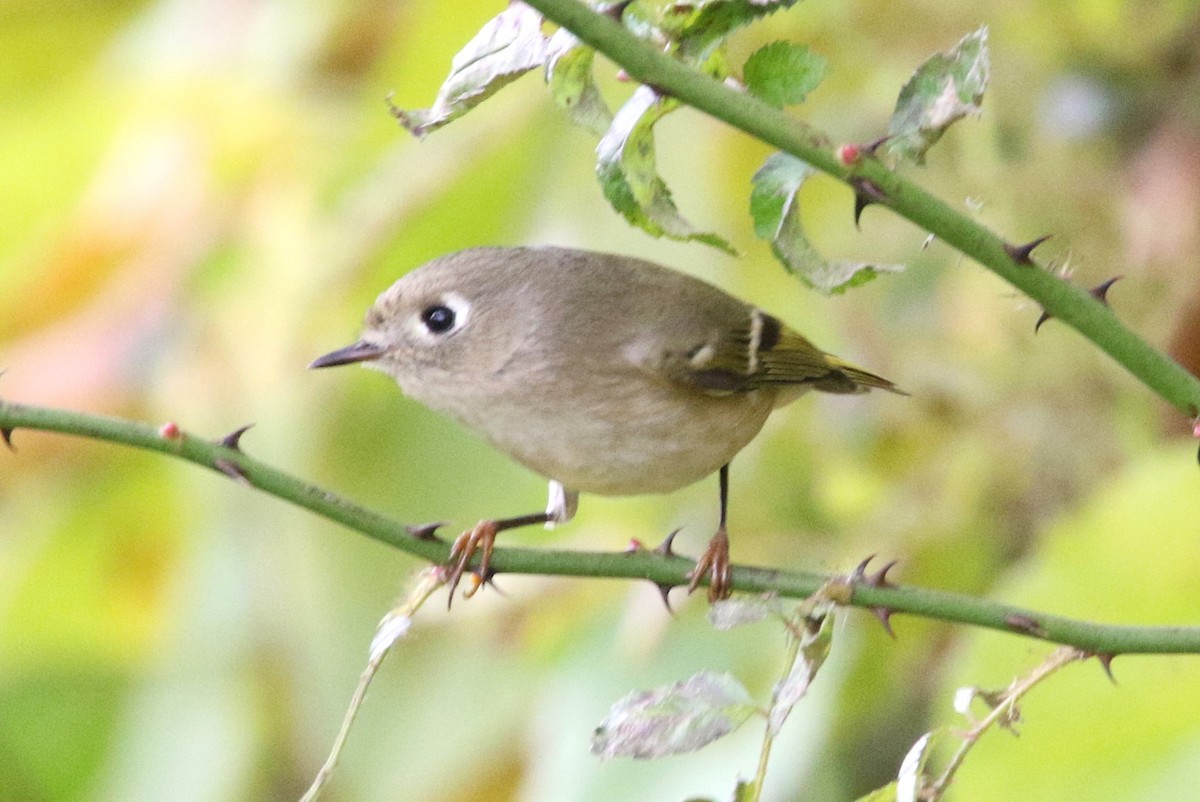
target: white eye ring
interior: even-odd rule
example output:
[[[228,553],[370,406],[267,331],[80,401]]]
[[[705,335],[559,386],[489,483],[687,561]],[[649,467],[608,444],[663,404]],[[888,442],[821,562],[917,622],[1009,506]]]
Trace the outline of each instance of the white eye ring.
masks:
[[[455,333],[465,327],[470,317],[471,305],[462,295],[454,292],[444,294],[438,299],[424,306],[418,313],[414,322],[418,335],[427,341],[438,341]]]

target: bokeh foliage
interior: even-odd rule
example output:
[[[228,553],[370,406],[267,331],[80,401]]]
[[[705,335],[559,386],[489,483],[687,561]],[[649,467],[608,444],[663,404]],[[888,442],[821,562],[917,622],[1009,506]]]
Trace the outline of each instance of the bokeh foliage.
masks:
[[[433,256],[468,245],[549,242],[633,253],[688,269],[769,308],[833,351],[900,381],[913,398],[807,398],[777,417],[733,466],[732,548],[738,561],[843,571],[872,551],[903,558],[902,579],[1116,623],[1194,623],[1200,563],[1195,452],[1169,442],[1179,426],[1146,391],[1053,321],[1032,335],[1038,310],[887,212],[869,208],[855,231],[849,190],[817,177],[803,189],[804,228],[826,253],[911,267],[831,300],[807,291],[779,268],[745,216],[751,176],[770,151],[685,108],[657,126],[658,163],[687,219],[727,237],[744,256],[646,238],[609,211],[593,177],[593,141],[552,109],[535,74],[419,143],[389,117],[385,96],[404,109],[428,106],[455,52],[501,7],[500,2],[10,2],[0,7],[0,213],[0,393],[16,400],[167,421],[216,436],[256,420],[243,444],[253,453],[411,522],[525,513],[541,505],[542,483],[366,372],[306,374],[309,359],[353,338],[361,311],[395,276]],[[414,566],[407,558],[189,467],[89,443],[17,432],[18,454],[0,456],[0,800],[296,798],[322,760],[365,655],[373,626]],[[800,112],[837,138],[862,143],[883,133],[898,90],[918,63],[987,22],[993,78],[981,119],[958,124],[930,154],[918,180],[1018,240],[1053,231],[1045,253],[1087,285],[1124,273],[1110,297],[1124,320],[1192,365],[1200,199],[1200,18],[1193,2],[871,3],[810,0],[752,26],[732,42],[736,64],[771,40],[798,40],[829,61],[827,76]],[[716,634],[693,601],[670,619],[647,586],[501,577],[508,599],[486,593],[446,615],[433,609],[382,670],[328,799],[558,800],[723,798],[752,767],[758,743],[747,731],[695,755],[648,763],[596,762],[586,745],[609,705],[632,689],[664,685],[702,669],[732,672],[761,695],[777,675],[783,635],[766,624]],[[849,614],[819,679],[777,743],[766,799],[844,800],[886,781],[920,732],[955,721],[950,698],[958,685],[1002,686],[1046,654],[1036,643],[898,618],[894,643],[866,616]],[[1200,768],[1200,667],[1192,657],[1119,658],[1114,689],[1095,666],[1075,666],[1030,698],[1019,740],[996,737],[971,756],[952,798],[991,799],[1190,799]],[[617,548],[685,525],[680,546],[698,551],[714,526],[715,491],[709,482],[668,497],[584,501],[578,520],[553,534],[555,545]],[[605,92],[630,92],[602,59],[596,69]],[[551,543],[538,531],[512,541]]]

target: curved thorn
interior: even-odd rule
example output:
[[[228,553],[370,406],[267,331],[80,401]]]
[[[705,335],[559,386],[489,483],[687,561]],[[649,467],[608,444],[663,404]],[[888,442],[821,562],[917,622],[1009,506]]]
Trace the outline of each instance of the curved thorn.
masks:
[[[650,580],[652,584],[658,591],[665,608],[670,615],[674,616],[675,612],[670,603],[669,592],[676,586],[668,584],[655,582]]]
[[[863,146],[863,150],[868,153],[874,155],[879,148],[893,138],[893,134],[887,134]]]
[[[855,192],[854,219],[856,228],[860,228],[861,214],[866,207],[874,203],[882,203],[887,200],[887,196],[883,189],[870,179],[859,177],[852,177],[848,180]]]
[[[426,524],[406,526],[406,533],[418,540],[433,541],[437,541],[441,540],[436,536],[436,531],[447,524],[447,522],[435,522]]]
[[[502,597],[509,598],[509,595],[500,588],[494,581],[498,573],[497,571],[489,567],[487,574],[487,576],[480,579],[481,585],[489,587],[496,593]]]
[[[877,554],[873,553],[865,558],[851,573],[849,578],[852,583],[860,582],[866,580],[866,569],[870,562],[876,558]]]
[[[16,452],[16,448],[12,441],[12,435],[14,431],[14,428],[9,427],[0,428],[0,437],[11,451]]]
[[[1035,324],[1035,335],[1042,325],[1053,317],[1048,311],[1043,311]]]
[[[872,202],[856,192],[855,197],[854,214],[854,222],[857,229],[861,230],[861,224],[860,224],[862,212]]]
[[[255,425],[251,423],[238,428],[231,432],[219,441],[220,445],[236,451],[241,451],[240,444],[240,440],[247,430]]]
[[[1123,275],[1117,275],[1091,288],[1088,292],[1096,299],[1107,306],[1108,305],[1107,296],[1109,290],[1115,283],[1123,278]]]
[[[1106,675],[1113,685],[1118,684],[1112,671],[1111,664],[1116,655],[1110,652],[1103,652],[1095,655]]]
[[[896,588],[895,584],[890,581],[887,576],[888,572],[898,564],[899,560],[894,559],[885,564],[882,568],[873,575],[865,578],[872,587],[879,588]]]
[[[889,608],[881,606],[875,606],[868,608],[882,626],[886,633],[895,641],[896,636],[890,622],[893,611]]]
[[[652,550],[665,557],[673,557],[678,556],[673,550],[673,544],[674,540],[681,530],[681,528],[677,528],[668,534],[659,546]]]
[[[1003,247],[1008,256],[1016,263],[1022,265],[1030,266],[1034,264],[1031,255],[1034,250],[1053,235],[1047,234],[1022,245],[1013,245],[1006,242]]]

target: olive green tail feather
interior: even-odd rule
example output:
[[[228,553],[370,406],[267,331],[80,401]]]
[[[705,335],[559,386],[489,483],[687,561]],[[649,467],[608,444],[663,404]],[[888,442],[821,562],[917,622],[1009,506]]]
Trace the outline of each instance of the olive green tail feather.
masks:
[[[826,354],[826,361],[833,370],[812,382],[813,388],[825,392],[844,394],[861,393],[873,389],[881,389],[907,397],[908,393],[898,388],[892,381],[862,369],[831,355]]]

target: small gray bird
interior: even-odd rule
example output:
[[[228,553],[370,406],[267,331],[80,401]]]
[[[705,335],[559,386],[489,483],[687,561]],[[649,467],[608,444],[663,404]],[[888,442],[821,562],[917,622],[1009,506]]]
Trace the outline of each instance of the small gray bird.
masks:
[[[533,524],[559,525],[574,517],[580,492],[619,496],[670,492],[719,471],[720,509],[718,529],[690,576],[689,592],[709,576],[709,599],[728,597],[731,583],[726,521],[729,461],[759,432],[770,412],[811,389],[843,395],[877,388],[899,392],[891,382],[825,353],[774,317],[696,278],[632,257],[561,248],[474,248],[441,257],[407,274],[383,293],[368,312],[360,341],[314,360],[312,369],[361,362],[392,376],[405,394],[469,427],[512,458],[551,481],[546,512],[480,523],[454,541],[450,564],[451,594],[476,552],[481,552],[478,575],[487,578],[489,559],[497,532]]]

